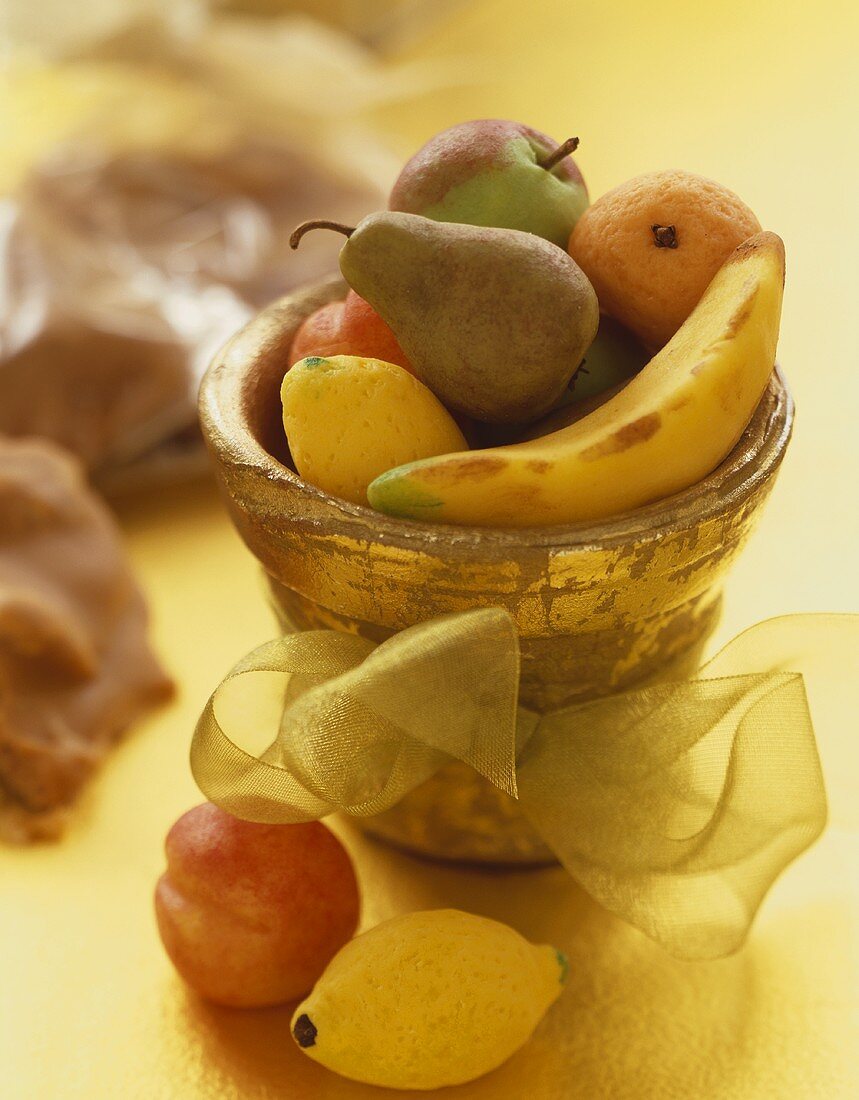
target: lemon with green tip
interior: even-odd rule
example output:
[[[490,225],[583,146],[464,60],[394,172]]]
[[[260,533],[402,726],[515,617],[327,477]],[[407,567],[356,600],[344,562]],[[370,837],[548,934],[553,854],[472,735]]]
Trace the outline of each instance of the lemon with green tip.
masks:
[[[333,495],[358,504],[367,504],[367,484],[394,465],[465,449],[469,445],[449,412],[426,386],[401,366],[372,358],[350,355],[338,355],[329,357],[309,356],[293,365],[284,377],[281,390],[284,429],[296,470],[304,481]]]
[[[470,1081],[498,1067],[528,1040],[538,1023],[562,991],[567,969],[566,958],[552,946],[531,944],[512,928],[491,919],[451,909],[416,912],[389,920],[351,941],[334,957],[309,997],[297,1008],[292,1021],[292,1036],[307,1055],[335,1072],[356,1081],[396,1088],[431,1089]]]

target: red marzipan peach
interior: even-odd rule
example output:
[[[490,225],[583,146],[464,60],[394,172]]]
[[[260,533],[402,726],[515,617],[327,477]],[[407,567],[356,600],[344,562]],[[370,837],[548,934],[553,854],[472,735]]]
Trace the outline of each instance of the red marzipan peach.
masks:
[[[413,373],[411,366],[391,329],[374,308],[354,291],[350,289],[344,303],[342,335],[345,342],[350,346],[359,349],[349,353],[393,363]]]
[[[308,356],[330,357],[336,355],[351,355],[394,363],[414,373],[391,329],[371,305],[350,289],[344,302],[329,304],[318,309],[305,320],[297,331],[290,352],[290,366]]]
[[[354,935],[359,915],[359,892],[350,858],[335,835],[322,823],[271,825],[241,821],[208,802],[187,812],[173,825],[166,839],[167,870],[156,886],[155,907],[159,930],[168,955],[184,980],[201,995],[221,1005],[248,1007],[272,1005],[297,999],[309,992],[332,957]]]
[[[350,353],[342,335],[344,302],[332,302],[319,308],[306,318],[297,331],[290,350],[290,366],[308,356],[326,357]]]

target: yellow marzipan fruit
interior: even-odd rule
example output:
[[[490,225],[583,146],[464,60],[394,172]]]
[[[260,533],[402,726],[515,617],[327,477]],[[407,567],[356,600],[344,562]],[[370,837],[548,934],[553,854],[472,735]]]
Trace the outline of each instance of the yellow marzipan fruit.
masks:
[[[331,494],[356,503],[367,504],[366,487],[378,475],[391,466],[468,447],[466,441],[452,417],[431,391],[401,366],[376,359],[342,355],[329,357],[308,357],[293,365],[284,378],[281,390],[284,427],[296,470],[304,480]]]
[[[550,1005],[561,993],[566,975],[566,958],[549,945],[534,946],[512,928],[488,918],[450,909],[416,912],[389,920],[351,941],[334,957],[310,996],[297,1008],[292,1023],[293,1036],[307,1055],[333,1071],[356,1081],[395,1088],[432,1089],[473,1080],[500,1065],[526,1042]]]
[[[784,282],[784,246],[779,236],[765,231],[744,242],[722,266],[691,315],[667,345],[612,399],[574,424],[543,437],[518,444],[463,454],[449,454],[390,470],[371,483],[367,494],[372,507],[391,515],[445,523],[485,526],[539,526],[601,519],[653,502],[692,486],[713,471],[738,442],[762,396],[774,366]]]

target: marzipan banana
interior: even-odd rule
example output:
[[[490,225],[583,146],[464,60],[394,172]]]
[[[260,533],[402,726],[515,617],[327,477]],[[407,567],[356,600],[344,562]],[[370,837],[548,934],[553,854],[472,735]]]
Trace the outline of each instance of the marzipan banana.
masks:
[[[599,519],[639,507],[685,489],[708,475],[732,450],[756,409],[774,367],[784,280],[784,246],[779,236],[766,231],[747,240],[728,258],[681,329],[615,397],[574,424],[546,436],[518,444],[425,459],[387,471],[370,484],[368,498],[374,508],[391,515],[444,523],[485,526],[537,526]]]

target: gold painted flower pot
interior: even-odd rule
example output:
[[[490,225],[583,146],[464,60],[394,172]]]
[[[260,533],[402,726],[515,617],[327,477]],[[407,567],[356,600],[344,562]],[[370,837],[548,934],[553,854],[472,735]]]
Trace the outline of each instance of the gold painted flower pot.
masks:
[[[355,632],[378,641],[414,623],[449,612],[490,605],[504,606],[515,619],[521,639],[521,702],[538,710],[643,685],[668,674],[692,672],[718,617],[721,580],[745,542],[772,487],[791,432],[794,406],[777,370],[745,434],[722,466],[693,488],[651,506],[597,523],[526,529],[481,529],[398,520],[334,497],[305,482],[291,469],[281,421],[279,391],[295,329],[314,309],[345,294],[345,284],[334,278],[281,299],[248,324],[219,354],[203,381],[200,405],[203,430],[232,519],[245,542],[265,569],[276,609],[284,629],[327,628]],[[369,831],[410,849],[435,857],[490,862],[537,862],[551,858],[510,799],[459,763],[450,765],[388,812],[363,822]]]

